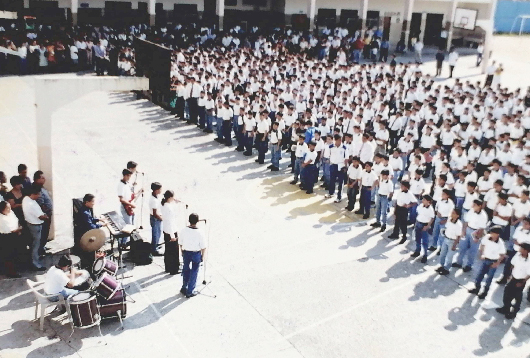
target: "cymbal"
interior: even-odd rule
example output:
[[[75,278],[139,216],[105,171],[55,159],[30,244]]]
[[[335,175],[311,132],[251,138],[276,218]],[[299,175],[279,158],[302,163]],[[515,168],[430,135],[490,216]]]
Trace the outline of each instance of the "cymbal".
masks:
[[[92,229],[85,233],[81,238],[79,244],[80,248],[84,251],[88,252],[92,252],[96,251],[102,247],[105,243],[106,239],[106,234],[104,230],[100,229]]]

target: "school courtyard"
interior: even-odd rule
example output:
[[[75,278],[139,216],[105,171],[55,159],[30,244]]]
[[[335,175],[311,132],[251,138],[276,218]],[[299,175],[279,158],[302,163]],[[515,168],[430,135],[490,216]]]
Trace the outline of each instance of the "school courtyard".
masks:
[[[319,188],[314,195],[308,195],[292,185],[285,154],[280,172],[272,173],[254,162],[255,157],[247,157],[214,141],[214,137],[176,120],[166,111],[131,93],[93,92],[59,108],[53,117],[54,200],[56,208],[57,238],[49,244],[51,251],[59,252],[70,245],[72,200],[90,192],[96,195],[96,214],[118,209],[116,187],[126,162],[134,159],[145,174],[146,182],[160,181],[165,189],[173,189],[177,197],[208,222],[202,227],[209,242],[206,278],[209,286],[197,285],[202,294],[188,300],[179,293],[182,278],[164,273],[163,257],[156,257],[152,265],[135,267],[128,262],[127,292],[136,301],[127,303],[128,314],[122,331],[117,320],[104,320],[101,325],[103,339],[96,328],[77,329],[72,336],[64,315],[53,313],[46,318],[43,333],[34,319],[34,299],[26,284],[26,278],[42,280],[44,275],[27,272],[22,279],[0,278],[0,358],[113,357],[368,357],[530,357],[530,304],[525,301],[517,318],[511,322],[494,311],[501,304],[503,288],[494,283],[489,297],[482,301],[468,293],[475,273],[454,272],[444,277],[435,272],[438,256],[431,256],[426,266],[409,258],[413,244],[399,245],[352,214],[345,215],[345,202],[335,205]],[[31,174],[37,169],[33,77],[2,77],[0,81],[0,125],[3,134],[0,144],[0,169],[12,176],[19,162],[27,164]],[[503,86],[526,89],[530,82],[529,37],[495,37],[493,58],[504,64]],[[460,57],[454,74],[463,80],[483,81],[473,55]],[[147,201],[145,202],[142,235],[150,241]],[[425,71],[434,75],[433,50],[428,50]],[[57,256],[47,256],[48,267]],[[441,85],[449,71],[445,66]],[[199,282],[204,278],[201,268]]]

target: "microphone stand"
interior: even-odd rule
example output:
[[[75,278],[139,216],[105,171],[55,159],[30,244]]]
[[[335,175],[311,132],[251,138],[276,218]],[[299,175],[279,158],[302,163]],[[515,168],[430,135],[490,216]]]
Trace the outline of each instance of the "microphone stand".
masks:
[[[207,265],[210,249],[210,234],[211,224],[208,224],[206,220],[204,220],[206,226],[207,224],[208,226],[207,240],[207,244],[208,254],[206,258],[203,263],[203,279],[202,283],[204,286],[199,290],[198,291],[199,294],[209,297],[214,298],[218,297],[217,296],[212,290],[209,286],[212,281],[213,280],[206,281],[206,275]],[[202,292],[206,289],[207,287],[210,292],[211,292],[211,296]]]
[[[142,190],[141,197],[142,202],[141,203],[140,220],[140,224],[139,229],[142,230],[143,228],[143,216],[144,198],[144,190]],[[142,189],[144,188],[145,182],[145,174],[146,173],[142,172]]]

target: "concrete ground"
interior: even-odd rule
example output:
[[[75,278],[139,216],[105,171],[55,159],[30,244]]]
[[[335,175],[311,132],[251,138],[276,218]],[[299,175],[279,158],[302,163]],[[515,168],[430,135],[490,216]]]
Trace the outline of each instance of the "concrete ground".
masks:
[[[411,242],[405,247],[387,239],[353,215],[345,216],[342,206],[325,199],[321,190],[311,197],[289,185],[291,177],[286,169],[273,174],[246,157],[213,141],[213,137],[175,120],[165,111],[144,100],[136,100],[133,94],[95,92],[59,108],[54,118],[55,203],[59,235],[48,247],[56,251],[68,246],[71,200],[89,192],[97,195],[96,213],[117,209],[116,188],[121,170],[128,160],[136,160],[146,175],[146,182],[159,181],[209,223],[203,229],[209,240],[209,252],[206,277],[210,284],[197,286],[204,294],[188,300],[179,294],[181,277],[164,274],[163,257],[156,257],[152,265],[127,268],[134,277],[125,280],[129,294],[136,302],[129,304],[123,332],[116,320],[106,320],[100,325],[105,339],[100,338],[96,328],[78,330],[71,336],[65,317],[53,313],[46,319],[44,332],[39,331],[34,317],[33,298],[23,279],[0,279],[0,357],[100,357],[104,355],[138,357],[410,357],[530,357],[530,309],[525,301],[522,311],[514,321],[507,321],[493,310],[501,304],[502,288],[494,284],[490,296],[483,302],[468,293],[474,274],[460,271],[443,278],[436,274],[437,256],[432,256],[426,266],[410,259]],[[33,112],[32,78],[0,78],[0,121],[3,134],[0,143],[0,169],[11,175],[20,162],[27,163],[31,172],[37,169]],[[528,49],[529,39],[510,38],[510,50],[505,50],[506,38],[497,38],[499,51],[493,55],[506,64],[505,85],[525,87],[529,82],[528,59],[517,54],[523,43]],[[472,80],[481,79],[471,57],[462,57],[454,74]],[[44,276],[24,272],[25,278],[42,280]],[[149,229],[146,207],[143,218],[143,227]],[[425,63],[425,69],[434,73],[434,63]],[[287,167],[287,157],[280,166]]]

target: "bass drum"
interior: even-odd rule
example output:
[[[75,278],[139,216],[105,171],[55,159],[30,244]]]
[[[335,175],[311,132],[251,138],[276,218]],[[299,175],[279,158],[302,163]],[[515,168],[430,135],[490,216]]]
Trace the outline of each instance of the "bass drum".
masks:
[[[112,298],[108,300],[102,297],[98,298],[99,307],[102,318],[117,317],[125,318],[127,314],[126,293],[123,288],[118,290]]]
[[[98,308],[96,296],[93,292],[81,292],[74,295],[69,298],[69,304],[71,312],[73,323],[75,327],[84,328],[88,328],[96,325],[100,323],[101,319],[100,312]]]

